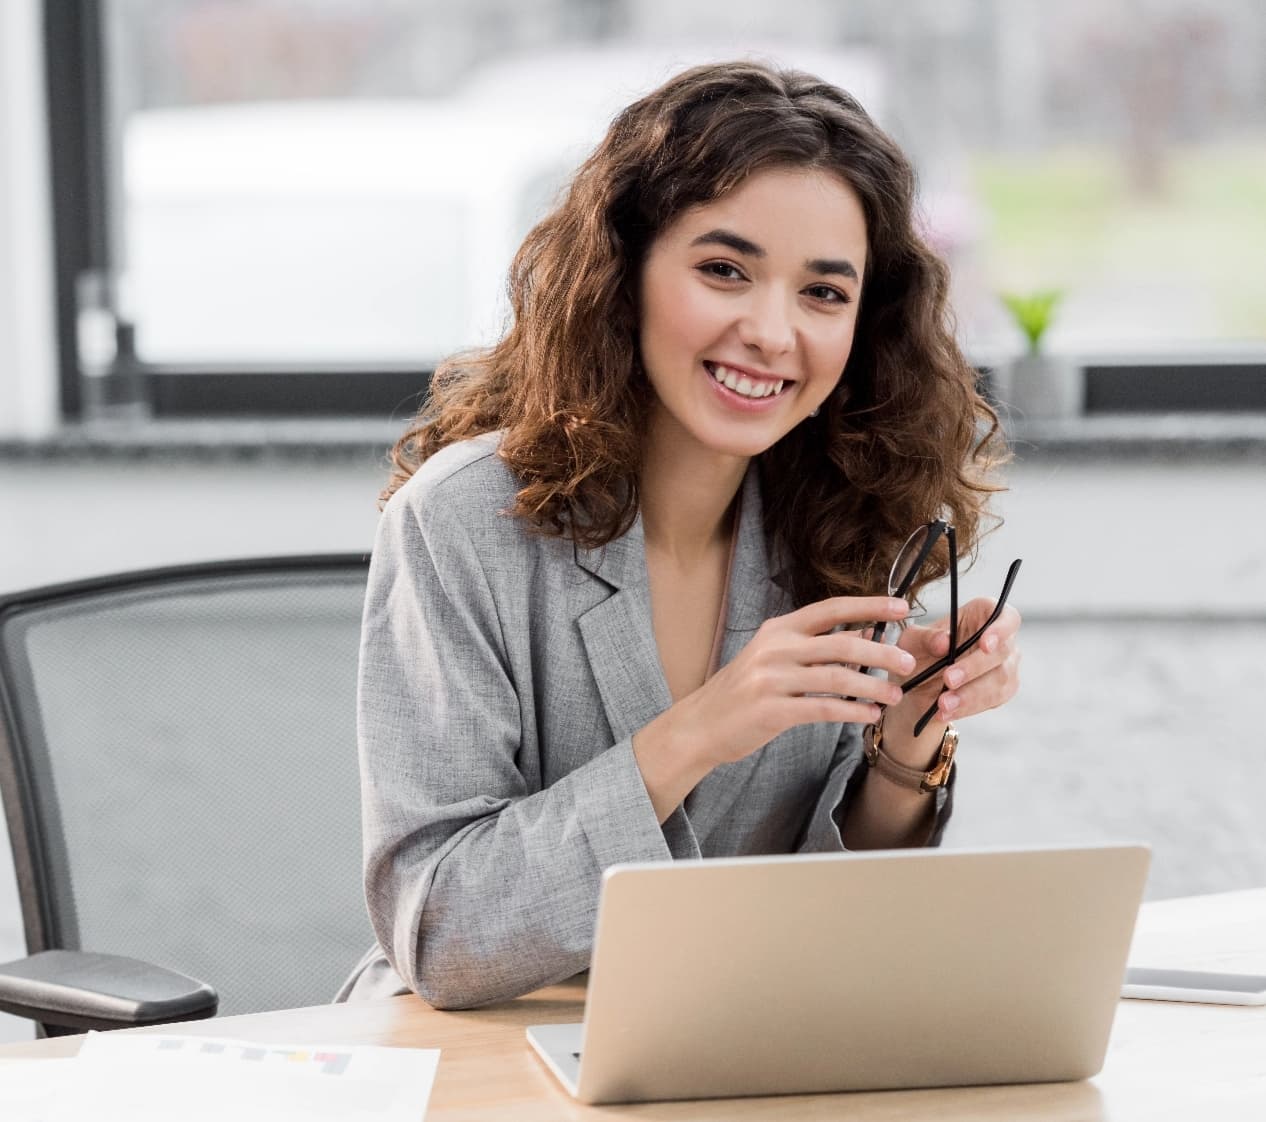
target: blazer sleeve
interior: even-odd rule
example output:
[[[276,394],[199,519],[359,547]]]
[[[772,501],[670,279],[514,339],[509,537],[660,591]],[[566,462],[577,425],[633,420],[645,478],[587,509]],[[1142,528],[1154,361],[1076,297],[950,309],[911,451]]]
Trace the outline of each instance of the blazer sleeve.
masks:
[[[849,805],[868,769],[863,758],[859,725],[845,724],[842,729],[825,781],[806,825],[798,851],[805,852],[831,852],[844,850],[840,827],[848,812]],[[936,801],[936,812],[928,838],[922,844],[926,846],[939,846],[953,809],[953,792],[958,768],[955,762],[949,782],[932,796]]]
[[[466,1007],[509,999],[588,968],[602,870],[615,862],[668,860],[670,853],[627,739],[607,747],[589,762],[543,790],[534,790],[516,762],[523,741],[519,699],[490,585],[460,514],[431,491],[425,502],[406,502],[402,491],[382,515],[370,569],[361,646],[358,713],[365,863],[364,880],[371,923],[391,965],[410,988],[438,1008]]]

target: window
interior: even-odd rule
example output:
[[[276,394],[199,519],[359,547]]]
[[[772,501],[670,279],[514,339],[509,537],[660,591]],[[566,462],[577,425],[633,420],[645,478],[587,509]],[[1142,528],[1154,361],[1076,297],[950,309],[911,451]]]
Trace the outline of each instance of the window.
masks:
[[[1232,366],[1238,379],[1229,401],[1266,403],[1266,9],[1245,0],[1143,0],[1120,13],[1088,0],[1046,6],[1033,0],[851,0],[758,0],[725,6],[726,27],[706,0],[76,0],[46,5],[54,143],[64,403],[69,414],[408,413],[433,365],[448,352],[494,338],[504,320],[503,278],[514,249],[621,104],[688,63],[752,52],[815,71],[854,91],[916,159],[929,237],[953,263],[955,309],[966,351],[982,366],[998,362],[1021,346],[998,294],[1053,289],[1062,294],[1048,342],[1112,373],[1184,361],[1192,372]]]

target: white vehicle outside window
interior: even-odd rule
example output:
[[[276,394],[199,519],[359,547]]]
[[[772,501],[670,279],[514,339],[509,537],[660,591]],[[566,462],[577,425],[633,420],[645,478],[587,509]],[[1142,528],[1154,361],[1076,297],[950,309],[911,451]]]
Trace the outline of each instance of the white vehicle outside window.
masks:
[[[140,111],[129,116],[124,131],[125,232],[123,290],[142,361],[158,363],[434,362],[455,350],[494,339],[505,321],[505,278],[514,251],[621,106],[688,64],[733,56],[733,50],[669,52],[595,48],[532,55],[483,67],[449,97],[413,100],[293,101]],[[821,74],[855,92],[873,112],[881,112],[880,69],[867,52],[782,51],[761,54]]]

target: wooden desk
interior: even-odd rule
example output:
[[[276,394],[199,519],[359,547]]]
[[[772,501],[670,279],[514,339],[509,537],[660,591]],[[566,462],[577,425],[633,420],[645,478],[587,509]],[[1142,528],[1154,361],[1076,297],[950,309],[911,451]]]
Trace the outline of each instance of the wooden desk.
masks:
[[[528,1047],[523,1032],[528,1024],[581,1020],[584,989],[568,983],[496,1008],[469,1012],[436,1012],[414,997],[216,1019],[157,1029],[132,1030],[208,1034],[275,1043],[368,1044],[441,1048],[443,1052],[427,1122],[553,1122],[557,1120],[617,1118],[737,1120],[847,1119],[851,1122],[888,1122],[934,1118],[939,1122],[996,1122],[1035,1119],[1065,1122],[1231,1122],[1266,1119],[1266,1007],[1232,1007],[1132,1001],[1121,1002],[1104,1071],[1093,1080],[1079,1083],[670,1103],[584,1108],[562,1091]],[[1145,904],[1130,958],[1133,964],[1266,973],[1266,889]],[[78,1049],[78,1036],[0,1047],[0,1058],[70,1055]]]

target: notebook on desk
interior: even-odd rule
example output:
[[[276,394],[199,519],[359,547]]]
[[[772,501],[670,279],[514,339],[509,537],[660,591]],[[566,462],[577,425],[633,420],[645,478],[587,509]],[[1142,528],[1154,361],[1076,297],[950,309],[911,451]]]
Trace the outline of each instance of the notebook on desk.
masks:
[[[729,859],[613,867],[604,878],[583,1024],[532,1026],[528,1041],[569,1092],[588,1103],[1073,1080],[1096,1074],[1103,1063],[1150,856],[1143,844],[1005,850],[923,850]]]

